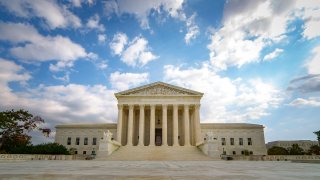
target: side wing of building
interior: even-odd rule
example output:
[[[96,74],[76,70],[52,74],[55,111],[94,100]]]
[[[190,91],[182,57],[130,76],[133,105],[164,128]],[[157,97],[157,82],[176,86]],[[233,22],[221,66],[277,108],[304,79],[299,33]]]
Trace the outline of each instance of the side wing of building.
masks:
[[[59,144],[63,145],[68,149],[74,148],[76,154],[80,154],[89,155],[96,152],[98,150],[99,146],[100,139],[103,137],[103,133],[107,131],[108,129],[112,134],[113,132],[113,138],[115,138],[116,134],[116,129],[117,125],[115,124],[67,124],[63,125],[57,125],[56,127],[56,131],[55,142]]]
[[[218,141],[218,149],[222,154],[224,153],[228,155],[243,155],[247,149],[251,155],[266,155],[267,151],[265,143],[264,132],[264,128],[262,125],[242,123],[202,123],[201,126],[202,137],[205,143],[206,139],[206,133],[210,132]]]

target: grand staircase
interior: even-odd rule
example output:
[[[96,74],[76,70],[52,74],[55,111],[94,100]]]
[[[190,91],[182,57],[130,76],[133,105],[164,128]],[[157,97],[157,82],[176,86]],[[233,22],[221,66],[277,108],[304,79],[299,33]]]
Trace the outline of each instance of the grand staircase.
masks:
[[[162,161],[209,161],[213,159],[203,154],[197,147],[193,146],[180,146],[176,147],[170,146],[143,146],[145,147],[137,146],[123,146],[116,150],[110,155],[106,157],[102,157],[95,159],[98,160],[123,161],[137,161],[135,160],[141,161],[145,160],[155,161],[159,160]]]

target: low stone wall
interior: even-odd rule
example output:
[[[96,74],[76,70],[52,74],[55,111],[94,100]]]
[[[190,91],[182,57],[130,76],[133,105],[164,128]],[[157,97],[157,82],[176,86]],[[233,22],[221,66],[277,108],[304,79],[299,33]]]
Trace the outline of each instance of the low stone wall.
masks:
[[[52,155],[34,154],[0,154],[0,161],[20,160],[73,160],[77,158],[73,155]]]
[[[320,155],[261,155],[255,155],[243,156],[236,155],[234,156],[229,156],[234,160],[239,160],[256,161],[283,161],[300,160],[320,160]]]

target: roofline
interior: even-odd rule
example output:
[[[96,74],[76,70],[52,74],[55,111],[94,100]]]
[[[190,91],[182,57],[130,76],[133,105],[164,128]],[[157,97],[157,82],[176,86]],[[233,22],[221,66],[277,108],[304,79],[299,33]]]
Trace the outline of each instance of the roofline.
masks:
[[[258,129],[256,128],[263,129],[264,129],[264,126],[262,125],[257,124],[243,123],[200,123],[201,129],[204,129],[205,127],[216,128],[230,129],[235,128],[253,129]]]
[[[123,94],[134,91],[139,90],[145,88],[149,86],[151,86],[159,84],[163,85],[182,90],[192,92],[190,93],[195,93],[195,95],[186,95],[189,96],[194,96],[201,97],[205,94],[204,93],[196,91],[181,87],[173,85],[159,81],[155,82],[141,86],[140,86],[130,89],[116,93],[113,94],[117,97],[126,96],[128,95],[123,95]],[[142,96],[140,97],[151,96],[158,96],[156,95],[129,95],[132,96],[137,97]],[[185,95],[160,95],[162,96],[166,96],[170,97],[177,96],[187,96]]]
[[[56,130],[58,128],[112,128],[117,127],[117,123],[102,123],[92,124],[86,123],[88,124],[63,124],[57,125],[55,126]]]

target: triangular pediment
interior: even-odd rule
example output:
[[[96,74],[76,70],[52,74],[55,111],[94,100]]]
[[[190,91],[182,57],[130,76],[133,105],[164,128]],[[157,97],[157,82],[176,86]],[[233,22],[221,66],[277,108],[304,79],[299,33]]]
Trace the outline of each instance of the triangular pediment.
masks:
[[[188,96],[201,96],[204,94],[199,92],[191,90],[176,86],[161,82],[157,82],[150,84],[131,89],[114,94],[117,96],[121,95],[122,96],[154,96],[158,95],[167,96],[179,96],[183,95]]]

